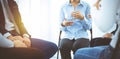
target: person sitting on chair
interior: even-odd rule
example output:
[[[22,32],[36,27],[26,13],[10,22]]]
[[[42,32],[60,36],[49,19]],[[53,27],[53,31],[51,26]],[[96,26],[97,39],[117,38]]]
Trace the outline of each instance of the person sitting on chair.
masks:
[[[12,52],[14,53],[10,52],[14,50],[10,49],[10,51],[5,51],[4,53],[6,52],[7,53],[10,55],[5,54],[7,55],[5,56],[7,59],[7,56],[12,56],[15,55],[13,56],[17,58],[15,59],[19,59],[20,56],[21,59],[25,57],[22,56],[27,56],[23,54],[25,53],[24,49],[26,50],[28,48],[33,48],[38,49],[37,55],[34,57],[42,57],[39,59],[43,58],[41,59],[48,59],[52,57],[56,52],[58,48],[57,49],[57,45],[51,42],[40,39],[35,38],[31,38],[30,34],[28,33],[23,24],[21,18],[17,4],[14,0],[0,0],[0,47],[5,48],[16,48],[15,51],[17,52]],[[23,47],[23,52],[21,53],[19,49],[20,48],[22,49]],[[0,52],[0,56],[1,56],[5,55],[1,53],[3,52]],[[42,55],[43,56],[38,56],[38,54]],[[31,53],[33,53],[32,50]],[[19,55],[16,55],[17,54]]]
[[[119,42],[120,43],[119,39],[120,41],[120,25],[116,32],[109,45],[103,46],[99,46],[87,48],[78,49],[75,54],[74,59],[112,59],[110,58],[115,59],[115,58],[120,59],[118,57],[120,56],[116,55],[117,56],[116,58],[114,54],[114,57],[112,56],[113,54],[116,49],[115,48],[118,48],[117,43],[118,45],[118,40]],[[119,55],[120,53],[120,51],[118,49],[116,50],[119,51]],[[117,55],[118,52],[116,52]],[[120,48],[120,47],[119,47],[119,48]]]
[[[59,13],[61,13],[60,18],[60,27],[62,28],[60,28],[62,32],[61,36],[60,45],[60,51],[62,59],[71,59],[71,50],[73,51],[73,55],[75,53],[77,49],[85,47],[88,47],[89,45],[88,32],[86,31],[91,29],[91,21],[92,21],[91,19],[90,6],[85,2],[81,0],[69,0],[69,2],[68,2],[61,8],[61,12]]]
[[[120,47],[120,45],[119,46],[118,43],[120,44],[120,25],[119,26],[120,22],[120,12],[119,9],[120,11],[120,5],[117,10],[118,11],[116,15],[118,17],[119,17],[119,18],[116,18],[114,19],[116,23],[117,25],[118,23],[118,27],[116,28],[116,32],[115,33],[112,37],[112,39],[109,45],[103,46],[99,46],[86,48],[78,49],[75,54],[74,59],[119,59],[120,57],[119,58],[120,50],[118,50]],[[114,50],[116,52],[114,56]],[[120,0],[117,1],[120,2]],[[113,1],[115,0],[111,0]],[[111,15],[113,15],[112,13]],[[117,53],[116,51],[117,50]]]

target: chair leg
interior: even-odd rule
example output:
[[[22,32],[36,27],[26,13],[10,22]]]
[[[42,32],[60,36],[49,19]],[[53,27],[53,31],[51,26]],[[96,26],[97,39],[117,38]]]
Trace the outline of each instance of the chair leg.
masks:
[[[59,55],[60,47],[60,43],[61,37],[60,39],[62,31],[60,31],[59,35],[58,46],[57,57],[57,59],[59,59]]]
[[[57,59],[59,59],[59,49],[57,52]]]

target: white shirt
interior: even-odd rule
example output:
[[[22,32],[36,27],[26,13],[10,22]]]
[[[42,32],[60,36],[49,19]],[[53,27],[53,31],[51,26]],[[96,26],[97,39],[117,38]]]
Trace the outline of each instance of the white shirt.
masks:
[[[111,21],[114,21],[115,15],[114,17],[115,13],[114,13],[114,14],[113,16],[111,12],[111,15],[110,13],[112,10],[107,10],[111,8],[111,7],[110,3],[115,0],[112,0],[108,2],[110,4],[106,4],[106,2],[109,0],[105,0],[100,2],[101,6],[98,11],[95,6],[93,6],[96,2],[97,0],[94,1],[90,0],[89,5],[90,3],[91,8],[91,12],[92,18],[93,19],[92,22],[93,38],[99,37],[103,37],[104,34],[109,33],[110,33],[116,29],[116,24],[112,24],[115,23]],[[110,7],[106,7],[109,6],[110,5]],[[113,10],[115,12],[117,12],[115,11]],[[114,7],[113,6],[113,8],[114,8]],[[108,13],[107,14],[107,12],[108,12]],[[112,16],[112,17],[111,18],[111,16]],[[108,25],[109,24],[111,25]],[[99,34],[98,35],[98,33],[99,33]]]

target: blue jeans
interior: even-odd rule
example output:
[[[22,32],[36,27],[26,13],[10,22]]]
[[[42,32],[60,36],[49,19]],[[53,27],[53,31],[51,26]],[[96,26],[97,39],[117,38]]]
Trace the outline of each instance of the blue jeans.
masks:
[[[74,56],[74,59],[110,59],[112,52],[111,47],[107,46],[96,46],[98,47],[94,47],[84,48],[77,50]]]

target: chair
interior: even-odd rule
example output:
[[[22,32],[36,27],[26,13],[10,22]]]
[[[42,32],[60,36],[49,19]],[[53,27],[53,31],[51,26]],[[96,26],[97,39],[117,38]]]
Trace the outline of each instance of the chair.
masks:
[[[62,31],[60,31],[59,34],[58,46],[57,57],[57,59],[59,59],[59,53],[60,47],[60,43],[61,37],[60,39]]]

